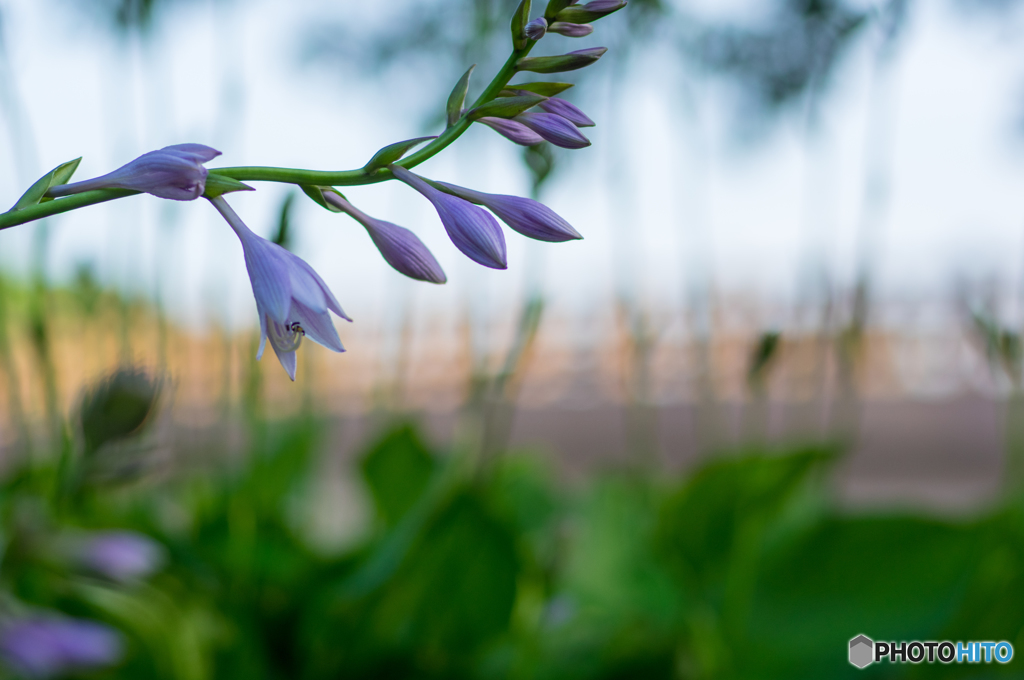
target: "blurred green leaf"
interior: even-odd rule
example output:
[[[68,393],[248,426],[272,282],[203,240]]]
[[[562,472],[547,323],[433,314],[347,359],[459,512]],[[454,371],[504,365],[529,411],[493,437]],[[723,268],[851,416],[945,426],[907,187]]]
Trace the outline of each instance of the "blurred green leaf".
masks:
[[[362,459],[361,468],[363,476],[372,494],[378,514],[386,526],[393,526],[405,515],[425,491],[436,468],[436,461],[431,451],[424,443],[415,427],[410,424],[404,424],[390,430],[369,449]]]

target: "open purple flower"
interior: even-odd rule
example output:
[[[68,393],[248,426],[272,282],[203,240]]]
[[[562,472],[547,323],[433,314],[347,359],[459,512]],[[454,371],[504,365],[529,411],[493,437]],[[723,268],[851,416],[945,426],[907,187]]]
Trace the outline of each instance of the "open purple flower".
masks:
[[[83,671],[110,665],[116,663],[122,655],[122,639],[116,631],[106,626],[92,621],[54,616],[36,616],[31,618],[15,619],[0,623],[0,657],[7,666],[21,675],[31,678],[49,678],[75,671]]]
[[[146,153],[111,173],[93,179],[52,187],[47,194],[53,197],[60,197],[97,189],[125,189],[147,193],[162,198],[185,201],[196,199],[204,193],[208,170],[202,165],[221,154],[218,150],[199,144],[179,144]]]
[[[546,112],[525,112],[516,116],[513,120],[518,121],[532,130],[545,140],[559,147],[571,149],[580,149],[588,146],[592,143],[577,130],[574,124],[560,115]]]
[[[442,182],[435,182],[447,191],[468,201],[487,207],[511,228],[527,237],[548,242],[561,242],[583,238],[571,225],[549,208],[541,203],[527,198],[509,195],[489,194]]]
[[[339,194],[333,191],[323,191],[324,200],[347,214],[364,226],[383,257],[394,269],[411,278],[443,285],[446,281],[446,275],[434,256],[412,231],[392,223],[370,217],[355,207]]]
[[[295,380],[296,362],[295,351],[305,336],[335,352],[343,352],[344,348],[328,312],[350,321],[325,283],[307,263],[286,249],[256,235],[245,225],[222,197],[208,199],[227,221],[240,239],[260,319],[261,341],[256,360],[261,358],[268,338],[278,358],[291,379]]]
[[[74,540],[73,557],[82,567],[115,581],[128,582],[146,577],[159,568],[165,557],[162,547],[151,539],[139,533],[128,531],[109,531],[96,533]]]
[[[433,204],[453,244],[471,259],[484,266],[497,269],[507,269],[505,241],[500,227],[492,216],[484,210],[460,198],[445,193],[429,184],[422,178],[397,164],[388,166],[396,178],[417,190]]]
[[[523,124],[513,120],[494,117],[480,117],[476,122],[482,123],[492,128],[511,141],[524,146],[530,146],[542,143],[544,140],[541,136]]]
[[[566,100],[556,97],[549,97],[538,105],[543,111],[560,116],[572,123],[577,127],[589,127],[597,125],[590,118],[577,107]]]

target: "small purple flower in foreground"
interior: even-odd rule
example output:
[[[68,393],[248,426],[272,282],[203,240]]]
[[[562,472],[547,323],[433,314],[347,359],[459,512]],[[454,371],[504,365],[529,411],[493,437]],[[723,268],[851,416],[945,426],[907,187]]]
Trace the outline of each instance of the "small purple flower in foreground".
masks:
[[[539,135],[545,140],[559,147],[571,149],[578,149],[590,146],[591,142],[577,130],[574,124],[560,115],[544,112],[526,112],[516,116],[514,120],[519,122],[528,127]]]
[[[475,121],[489,126],[511,141],[524,146],[530,146],[542,143],[545,140],[535,132],[521,123],[512,120],[494,117],[482,117]]]
[[[92,669],[117,663],[122,654],[122,643],[120,635],[114,630],[96,622],[79,619],[59,618],[54,616],[10,620],[0,624],[0,656],[8,667],[25,676],[32,678],[48,678],[65,674],[72,671]]]
[[[296,362],[295,350],[299,347],[304,336],[336,352],[344,352],[343,347],[328,310],[351,322],[325,283],[307,263],[286,249],[256,235],[245,225],[222,197],[208,199],[227,221],[240,239],[260,319],[261,337],[257,360],[261,358],[268,338],[279,360],[291,379],[295,380]]]
[[[397,164],[388,166],[396,178],[417,190],[433,204],[453,244],[468,257],[481,265],[496,269],[507,269],[505,241],[500,227],[492,216],[484,210],[464,200],[443,192],[431,186],[422,178]]]
[[[208,171],[202,164],[220,155],[219,151],[200,144],[179,144],[146,153],[111,173],[93,179],[52,187],[48,192],[51,197],[60,197],[92,190],[116,188],[144,192],[161,198],[184,201],[196,199],[204,193]]]
[[[87,537],[76,540],[75,559],[81,566],[115,581],[127,582],[146,577],[158,569],[163,562],[165,555],[161,546],[144,535],[129,531],[96,532]]]
[[[446,275],[437,260],[422,242],[412,231],[392,223],[370,217],[356,208],[337,192],[324,190],[323,195],[325,200],[350,216],[364,226],[383,257],[394,269],[411,278],[438,284],[446,283]]]
[[[511,228],[527,237],[548,242],[561,242],[583,238],[571,225],[549,208],[541,203],[530,199],[516,196],[484,193],[442,182],[436,182],[448,191],[461,198],[487,207]]]
[[[545,18],[540,17],[531,21],[526,25],[525,30],[526,35],[530,40],[537,41],[544,37],[547,30],[548,24]]]
[[[589,36],[593,31],[593,26],[590,24],[580,24],[556,21],[551,24],[547,30],[550,32],[559,34],[568,37],[577,38]]]
[[[563,117],[578,127],[589,127],[597,125],[590,118],[577,107],[566,100],[556,97],[551,97],[539,103],[539,107],[544,111]]]

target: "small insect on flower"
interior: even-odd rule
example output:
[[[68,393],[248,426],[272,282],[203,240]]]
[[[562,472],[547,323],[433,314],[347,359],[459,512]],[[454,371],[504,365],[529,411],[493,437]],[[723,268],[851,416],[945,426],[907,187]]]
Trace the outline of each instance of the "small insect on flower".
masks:
[[[98,189],[124,189],[147,193],[161,198],[184,201],[193,200],[204,194],[208,170],[202,165],[221,154],[218,150],[199,144],[179,144],[146,153],[111,173],[88,180],[52,187],[47,194],[53,197],[60,197]]]
[[[261,358],[268,338],[282,366],[294,382],[296,370],[296,352],[304,336],[336,352],[343,352],[344,348],[331,319],[329,311],[351,322],[326,284],[306,262],[286,249],[252,233],[222,197],[209,199],[235,232],[241,242],[260,320],[261,338],[257,359]]]

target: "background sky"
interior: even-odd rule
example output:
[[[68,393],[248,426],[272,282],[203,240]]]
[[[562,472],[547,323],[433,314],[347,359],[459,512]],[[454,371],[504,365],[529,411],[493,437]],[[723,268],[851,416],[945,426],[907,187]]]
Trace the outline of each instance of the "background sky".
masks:
[[[882,299],[945,295],[957,279],[993,279],[1024,289],[1024,137],[1021,132],[1024,91],[1018,16],[969,17],[947,3],[915,3],[900,47],[882,85],[872,90],[874,37],[859,40],[840,63],[810,135],[800,114],[785,116],[754,140],[738,138],[733,123],[739,99],[731,83],[686,68],[669,45],[643,51],[611,50],[569,95],[599,124],[587,132],[594,146],[572,154],[542,198],[586,236],[584,241],[541,246],[507,230],[509,271],[489,271],[470,262],[451,246],[429,204],[403,185],[391,183],[345,191],[367,213],[411,228],[430,246],[450,277],[443,287],[407,281],[384,264],[361,227],[300,197],[294,249],[319,271],[355,321],[379,320],[410,301],[428,315],[457,315],[468,303],[479,315],[506,315],[527,284],[541,282],[554,309],[573,314],[603,309],[618,295],[629,294],[654,311],[672,308],[699,286],[765,301],[767,310],[797,299],[813,273],[825,270],[838,286],[851,283],[864,191],[869,99],[884,108],[892,195],[875,246],[876,290]],[[0,202],[11,205],[35,178],[61,162],[83,155],[76,180],[103,174],[148,150],[183,141],[208,144],[225,152],[216,165],[275,165],[339,170],[360,167],[381,145],[439,130],[423,125],[468,64],[412,59],[379,73],[309,58],[308,37],[314,27],[338,22],[370,32],[397,19],[407,3],[285,2],[189,2],[170,7],[148,44],[114,35],[75,2],[8,1],[0,3],[6,52],[0,148]],[[137,196],[0,233],[0,266],[24,276],[30,272],[33,239],[41,228],[51,230],[46,269],[55,280],[68,280],[80,263],[91,263],[101,281],[149,296],[159,289],[173,318],[194,327],[255,325],[256,315],[237,239],[204,200],[181,205]],[[525,195],[529,185],[516,147],[477,125],[447,151],[419,168],[421,174],[487,191]],[[238,213],[258,234],[269,235],[287,187],[258,183],[258,192],[228,197]],[[756,22],[758,2],[686,3],[688,12]],[[578,42],[552,35],[541,44],[550,53],[607,43],[612,17],[598,24],[594,35]],[[496,61],[509,49],[503,34],[491,44]],[[478,88],[493,74],[477,69]]]

